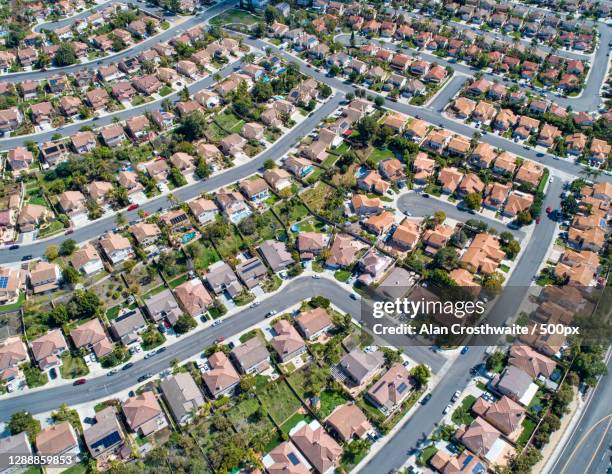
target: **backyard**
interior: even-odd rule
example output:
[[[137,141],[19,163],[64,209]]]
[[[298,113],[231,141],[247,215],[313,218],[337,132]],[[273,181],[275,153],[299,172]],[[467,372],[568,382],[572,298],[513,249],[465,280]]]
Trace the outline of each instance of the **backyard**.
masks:
[[[269,384],[259,392],[259,397],[264,407],[277,424],[281,425],[295,413],[301,406],[300,402],[291,391],[285,380],[279,380],[274,383]]]

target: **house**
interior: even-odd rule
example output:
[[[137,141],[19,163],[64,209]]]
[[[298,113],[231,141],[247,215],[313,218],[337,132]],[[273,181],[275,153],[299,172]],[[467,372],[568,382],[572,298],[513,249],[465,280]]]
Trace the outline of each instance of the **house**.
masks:
[[[96,423],[83,430],[84,440],[88,450],[92,457],[96,459],[107,459],[115,455],[124,444],[124,434],[116,415],[116,408],[109,406],[96,413],[95,418]]]
[[[218,94],[212,91],[204,89],[204,90],[199,91],[194,95],[194,99],[201,105],[209,109],[213,109],[221,104],[221,100]]]
[[[521,212],[526,211],[531,208],[534,200],[533,195],[517,191],[513,191],[509,195],[503,210],[503,214],[509,217],[513,217],[517,216]]]
[[[118,183],[123,187],[127,189],[128,195],[137,192],[141,191],[143,188],[142,184],[138,180],[138,176],[136,172],[130,171],[121,171],[118,175]]]
[[[150,125],[148,118],[144,115],[140,115],[131,118],[126,121],[126,128],[130,136],[136,141],[140,141],[146,138],[149,133]]]
[[[485,198],[482,204],[487,208],[494,210],[499,210],[503,204],[506,200],[512,188],[511,184],[504,184],[496,182],[493,182],[486,185],[485,192]]]
[[[454,193],[463,178],[463,174],[455,167],[446,167],[441,169],[438,175],[438,180],[442,187],[442,192],[449,194]]]
[[[364,245],[349,235],[345,234],[337,234],[334,238],[332,245],[330,249],[330,253],[326,260],[326,266],[333,268],[337,268],[349,266],[355,259],[358,252],[364,248]]]
[[[55,329],[41,336],[30,343],[32,354],[40,369],[44,371],[61,365],[60,355],[68,349],[68,345],[60,329]]]
[[[361,409],[355,403],[348,403],[339,406],[333,411],[325,421],[325,424],[344,442],[349,442],[354,439],[365,439],[367,435],[373,431],[373,427]]]
[[[599,163],[604,163],[608,158],[610,154],[611,147],[606,141],[595,138],[593,138],[590,148],[589,158]]]
[[[548,380],[556,369],[556,363],[548,357],[523,344],[515,344],[510,347],[508,364],[517,367],[525,372],[533,379],[542,377]]]
[[[176,71],[180,74],[194,80],[198,78],[198,69],[197,65],[193,62],[188,60],[179,60],[176,66]]]
[[[395,223],[395,217],[394,213],[387,211],[383,211],[382,213],[377,215],[373,215],[367,218],[363,223],[364,227],[370,232],[375,234],[379,236],[385,234]]]
[[[424,81],[436,84],[443,82],[446,78],[448,74],[447,70],[443,67],[438,65],[434,65],[424,76]]]
[[[37,451],[40,456],[79,455],[80,453],[77,436],[70,422],[64,420],[64,422],[46,427],[39,432],[36,437],[35,443]]]
[[[338,366],[346,376],[357,386],[365,385],[370,382],[383,366],[384,362],[384,355],[379,351],[367,353],[363,351],[359,348],[355,348],[342,358]]]
[[[470,162],[475,166],[480,169],[488,169],[491,165],[496,155],[494,150],[492,146],[484,142],[480,142],[472,152],[470,156]]]
[[[359,188],[367,192],[375,192],[379,194],[382,194],[386,193],[390,186],[390,183],[384,180],[379,173],[375,170],[371,170],[364,176],[358,180],[357,185]]]
[[[20,386],[25,382],[25,378],[20,368],[21,364],[30,362],[27,349],[23,341],[17,335],[6,339],[0,343],[0,379],[5,383],[5,387],[10,391]]]
[[[258,248],[260,254],[271,269],[275,272],[282,270],[294,263],[293,259],[285,244],[281,242],[273,240],[265,240]]]
[[[230,192],[225,190],[221,190],[215,195],[220,208],[224,211],[230,221],[235,224],[252,214],[242,194],[234,191]]]
[[[385,116],[382,123],[383,125],[388,127],[396,133],[403,133],[405,125],[407,121],[407,117],[405,115],[398,113],[392,113]]]
[[[24,205],[17,220],[18,227],[21,232],[30,232],[34,230],[42,223],[46,222],[51,215],[50,211],[44,206],[29,203]]]
[[[136,78],[132,80],[132,84],[135,89],[140,92],[146,95],[152,95],[158,92],[163,86],[162,82],[153,74],[142,76]]]
[[[544,173],[544,167],[530,160],[525,160],[522,164],[517,173],[515,177],[516,181],[523,184],[529,185],[535,188],[538,186],[539,182],[542,177]]]
[[[490,103],[486,101],[482,100],[477,103],[471,118],[475,121],[484,123],[488,123],[492,120],[495,115],[496,111],[495,107]]]
[[[186,372],[176,374],[161,381],[160,388],[166,403],[175,420],[181,425],[191,422],[193,418],[193,414],[198,412],[199,408],[205,404],[204,397],[190,373]]]
[[[140,394],[129,398],[122,404],[122,408],[127,424],[131,431],[137,433],[142,436],[147,436],[168,426],[164,413],[155,395],[152,391],[145,391]]]
[[[300,257],[302,260],[311,259],[315,256],[318,255],[326,248],[330,238],[326,234],[314,232],[299,232],[297,240],[297,248],[300,253]]]
[[[99,271],[103,270],[103,264],[100,256],[95,248],[92,244],[85,244],[82,248],[75,251],[70,258],[70,262],[74,269],[87,275],[91,275]]]
[[[517,161],[516,156],[508,152],[504,151],[496,157],[493,167],[493,172],[497,174],[510,176],[514,175],[517,166],[515,161]]]
[[[307,474],[311,472],[312,467],[291,441],[285,441],[280,444],[263,457],[262,462],[268,474]]]
[[[161,234],[161,230],[157,224],[144,222],[140,222],[133,225],[128,228],[136,240],[138,244],[145,247],[150,245],[154,243],[158,238]]]
[[[36,263],[30,271],[29,281],[35,295],[55,290],[58,288],[61,280],[61,270],[57,265],[40,260]]]
[[[21,113],[17,107],[11,107],[7,109],[0,110],[0,133],[4,133],[10,132],[18,128],[23,121],[23,117]]]
[[[539,387],[533,383],[530,375],[518,367],[510,365],[502,373],[494,378],[493,382],[499,392],[518,402],[524,406],[528,406],[530,402]]]
[[[94,352],[98,360],[103,357],[109,354],[113,351],[113,345],[107,336],[103,326],[98,318],[95,318],[74,328],[70,333],[74,346],[78,349],[85,348]]]
[[[24,431],[17,434],[0,438],[0,451],[5,459],[0,460],[0,472],[3,474],[12,474],[20,472],[22,469],[11,463],[9,458],[11,455],[16,456],[32,456],[32,448],[31,443],[25,431]]]
[[[98,111],[106,107],[106,106],[111,100],[110,96],[105,89],[101,88],[98,88],[87,91],[85,94],[86,100],[89,104],[94,110]]]
[[[456,432],[455,437],[469,450],[485,457],[489,462],[494,463],[505,451],[506,444],[501,437],[501,433],[494,427],[482,418],[478,416],[467,428],[461,428]]]
[[[211,264],[205,276],[205,280],[208,285],[215,294],[220,294],[226,291],[232,298],[241,293],[242,288],[235,273],[229,265],[222,261]]]
[[[393,244],[403,251],[409,251],[414,249],[420,238],[420,228],[419,224],[413,221],[406,219],[396,228],[391,237],[391,240]]]
[[[306,346],[303,339],[289,321],[285,320],[279,320],[273,327],[275,334],[270,343],[273,348],[283,363],[287,362],[300,355],[306,351]]]
[[[447,146],[446,151],[447,154],[452,156],[453,155],[455,156],[466,157],[471,147],[471,143],[469,139],[463,136],[457,135],[450,139]]]
[[[96,136],[93,132],[89,131],[80,131],[71,136],[71,142],[74,149],[77,153],[86,153],[90,151],[97,146]]]
[[[97,203],[102,204],[106,199],[109,194],[113,189],[112,183],[104,181],[94,181],[87,185],[87,191],[90,197]]]
[[[324,474],[328,474],[333,472],[335,467],[339,462],[343,451],[341,446],[330,436],[326,432],[316,419],[307,424],[305,421],[300,421],[289,433],[290,438],[317,472]]]
[[[432,159],[428,158],[427,153],[419,152],[415,158],[412,164],[414,175],[414,180],[416,184],[425,184],[428,182],[429,178],[433,176],[434,171],[436,162]]]
[[[256,336],[248,340],[242,344],[236,347],[231,351],[230,356],[242,374],[258,374],[264,371],[270,367],[270,355],[264,343],[261,338]]]
[[[267,268],[259,258],[255,257],[251,257],[243,261],[236,265],[236,273],[244,285],[251,289],[259,285],[267,276]]]
[[[473,454],[469,451],[465,450],[456,456],[451,456],[446,450],[438,450],[430,460],[429,462],[434,469],[443,474],[466,473],[483,473],[487,469],[485,468],[486,462],[479,457]]]
[[[146,328],[147,324],[139,308],[125,312],[121,314],[111,322],[110,332],[116,340],[120,340],[125,345],[133,344],[139,340],[139,334],[143,332]]]
[[[190,209],[192,213],[196,218],[200,224],[206,224],[213,221],[218,214],[219,211],[214,201],[203,198],[199,198],[188,203]]]
[[[50,125],[52,120],[55,115],[55,110],[53,106],[50,102],[40,102],[31,106],[30,110],[33,122],[38,125]]]
[[[295,319],[296,324],[299,331],[307,340],[312,341],[316,340],[323,334],[333,327],[332,322],[328,313],[324,308],[316,308],[309,311],[301,312]]]
[[[170,162],[180,171],[184,174],[192,172],[195,170],[195,163],[194,165],[195,158],[187,153],[181,152],[175,152],[170,158]]]
[[[248,179],[244,180],[239,183],[239,188],[242,193],[252,202],[259,202],[264,200],[269,197],[269,189],[268,185],[264,179],[259,177],[255,177],[254,179]]]
[[[275,169],[266,170],[263,175],[264,180],[276,191],[281,191],[292,186],[291,175],[285,170],[281,168],[273,168]]]
[[[488,402],[481,398],[478,398],[471,409],[475,414],[482,418],[491,425],[497,429],[510,439],[516,440],[522,430],[522,423],[525,418],[525,409],[515,401],[505,396],[495,402]]]
[[[213,354],[208,358],[208,362],[210,369],[202,374],[202,379],[211,396],[216,399],[222,396],[231,394],[238,385],[240,381],[240,377],[227,357],[224,353],[219,351]]]
[[[27,149],[23,147],[19,146],[9,151],[7,157],[8,162],[12,170],[16,172],[27,169],[33,164],[34,160],[32,153]]]
[[[212,305],[213,301],[212,297],[210,295],[199,278],[193,278],[176,287],[174,290],[175,295],[180,306],[186,313],[193,317],[198,317],[205,313],[208,308]]]
[[[69,96],[62,96],[59,101],[59,106],[60,110],[65,116],[70,117],[74,117],[80,113],[80,109],[82,105],[82,101],[79,97]]]
[[[372,385],[366,394],[366,398],[387,416],[397,410],[411,393],[415,387],[415,383],[406,367],[399,363],[395,363],[389,369],[379,380]]]
[[[516,124],[517,120],[517,116],[509,109],[502,109],[497,115],[493,123],[493,127],[500,130],[507,130],[511,127]]]
[[[561,131],[556,127],[547,123],[541,128],[539,135],[537,139],[537,144],[544,147],[548,148],[552,148],[554,144],[557,137],[561,136]]]
[[[464,97],[458,97],[454,102],[452,107],[456,114],[457,118],[465,119],[469,117],[472,113],[476,107],[476,102],[468,98]]]
[[[584,150],[586,146],[587,140],[587,136],[582,133],[578,132],[565,137],[565,144],[567,152],[568,153],[575,156],[580,156]]]
[[[160,292],[145,299],[144,302],[145,307],[150,318],[156,323],[161,321],[166,320],[172,325],[176,323],[183,312],[180,308],[170,289],[165,289]]]
[[[365,195],[359,194],[354,194],[351,198],[351,205],[354,212],[359,215],[365,215],[377,213],[383,210],[381,199],[376,197],[370,198]]]
[[[479,272],[485,274],[491,274],[495,272],[500,263],[505,257],[505,252],[501,249],[499,240],[495,236],[484,233],[480,233],[475,236],[467,249],[460,258],[460,264],[473,273]]]
[[[109,233],[100,240],[100,245],[107,258],[115,265],[129,258],[132,253],[132,249],[130,241],[125,237],[119,234],[113,233]]]
[[[122,144],[127,138],[122,127],[117,124],[111,124],[101,129],[100,134],[105,144],[110,148],[114,148]]]
[[[457,189],[457,194],[462,197],[466,196],[473,193],[480,194],[484,191],[485,185],[476,173],[468,173],[461,181]]]
[[[231,156],[236,157],[243,154],[243,149],[247,142],[246,139],[236,133],[233,133],[223,138],[219,144],[219,148],[227,155]]]

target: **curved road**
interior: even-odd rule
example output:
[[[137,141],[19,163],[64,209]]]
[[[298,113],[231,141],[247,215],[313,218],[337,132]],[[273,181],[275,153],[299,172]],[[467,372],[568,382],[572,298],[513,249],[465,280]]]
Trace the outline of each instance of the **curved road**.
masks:
[[[271,309],[280,312],[306,299],[319,295],[325,296],[344,312],[349,313],[358,319],[361,303],[350,298],[351,292],[336,282],[325,279],[314,279],[304,276],[292,280],[283,290],[273,297],[265,299],[255,308],[247,308],[240,312],[223,320],[218,326],[212,326],[191,335],[187,335],[168,347],[166,351],[153,357],[135,362],[133,367],[125,371],[119,371],[115,376],[102,376],[88,380],[86,384],[78,386],[66,385],[34,391],[30,393],[5,399],[0,402],[0,421],[5,421],[15,412],[26,408],[33,413],[40,413],[53,410],[63,403],[72,406],[105,397],[112,397],[116,392],[133,387],[138,377],[147,373],[158,373],[168,368],[173,359],[184,360],[199,354],[221,336],[228,338],[262,321]],[[406,353],[417,361],[426,363],[436,371],[440,369],[446,360],[443,356],[432,352],[426,346],[407,347]]]
[[[55,21],[46,22],[37,24],[32,27],[33,32],[40,32],[44,30],[52,31],[63,27],[71,24],[78,20],[85,18],[94,13],[102,10],[107,7],[111,4],[112,0],[106,0],[103,2],[98,4],[75,15],[68,17]]]
[[[173,193],[180,202],[184,202],[205,193],[236,182],[259,171],[263,166],[264,162],[269,159],[278,160],[303,137],[312,131],[318,123],[337,109],[343,99],[342,94],[336,94],[290,131],[269,148],[245,164],[233,168],[202,181],[174,190]],[[0,265],[20,260],[23,256],[30,255],[34,258],[41,257],[50,244],[59,244],[66,238],[63,234],[52,238],[27,244],[21,245],[19,249],[13,250],[4,249],[0,250]],[[76,241],[81,242],[96,238],[116,226],[116,216],[109,216],[90,223],[84,227],[76,229],[69,237]],[[143,210],[150,213],[156,212],[160,208],[170,208],[173,204],[164,196],[144,203],[136,210],[123,213],[128,220],[139,219],[137,210]]]

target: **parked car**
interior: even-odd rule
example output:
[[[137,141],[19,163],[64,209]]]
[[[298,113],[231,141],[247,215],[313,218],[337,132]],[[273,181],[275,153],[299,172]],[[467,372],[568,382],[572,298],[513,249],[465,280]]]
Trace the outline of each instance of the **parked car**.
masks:
[[[461,393],[460,389],[459,391],[458,389],[453,395],[451,399],[454,402],[460,397]]]
[[[137,382],[142,382],[152,377],[152,374],[150,373],[145,373],[137,379],[139,381]]]
[[[129,362],[123,366],[122,369],[123,370],[127,370],[131,368],[134,364],[131,362]]]
[[[135,203],[134,204],[130,204],[127,209],[127,211],[132,211],[138,208],[139,206],[139,204]]]
[[[465,354],[469,351],[469,347],[468,346],[464,346],[461,351],[462,356],[463,355]]]
[[[215,341],[216,344],[222,343],[225,339],[224,336],[219,336],[221,337],[218,337]]]
[[[73,384],[75,386],[82,385],[86,383],[87,381],[86,379],[82,378],[81,379],[77,379]]]
[[[432,397],[432,396],[429,392],[428,394],[424,396],[424,398],[420,401],[421,405],[426,405]]]
[[[443,413],[443,414],[447,414],[450,410],[453,407],[451,406],[453,405],[449,404],[444,408]]]

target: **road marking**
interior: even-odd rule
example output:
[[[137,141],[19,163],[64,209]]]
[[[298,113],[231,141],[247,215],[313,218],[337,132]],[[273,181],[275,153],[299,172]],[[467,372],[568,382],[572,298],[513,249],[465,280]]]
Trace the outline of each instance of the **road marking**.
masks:
[[[596,427],[606,420],[610,419],[609,420],[603,435],[601,439],[598,444],[597,448],[587,467],[587,469],[583,472],[588,472],[588,468],[591,464],[594,458],[605,438],[612,422],[612,414],[609,414],[599,420],[590,427],[580,440],[573,450],[565,464],[559,474],[564,474],[569,464],[573,457],[576,452],[586,440]]]
[[[612,424],[612,419],[610,419],[602,436],[593,453],[593,455],[590,460],[585,470],[585,473],[588,473],[591,465],[593,462],[606,437],[611,424]],[[608,415],[608,416],[612,416],[612,415]]]

